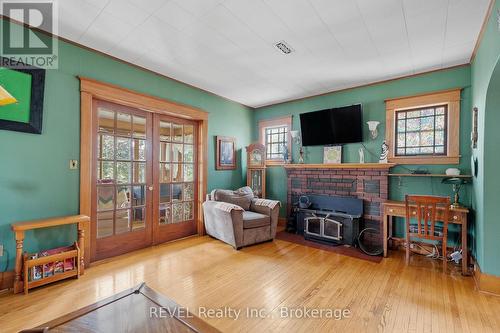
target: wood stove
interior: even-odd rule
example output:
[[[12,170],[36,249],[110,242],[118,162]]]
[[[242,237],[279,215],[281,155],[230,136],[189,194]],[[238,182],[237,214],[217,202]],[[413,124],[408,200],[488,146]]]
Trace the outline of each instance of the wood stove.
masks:
[[[309,203],[309,208],[298,208],[296,218],[297,233],[304,235],[305,239],[323,242],[339,244],[355,245],[359,232],[359,221],[363,214],[363,202],[361,199],[335,196],[313,195],[308,195]]]

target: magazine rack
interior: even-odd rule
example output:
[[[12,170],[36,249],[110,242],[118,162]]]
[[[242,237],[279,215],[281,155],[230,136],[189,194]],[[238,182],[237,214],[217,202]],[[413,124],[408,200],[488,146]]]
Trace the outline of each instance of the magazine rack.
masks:
[[[43,255],[43,253],[51,253],[51,250],[41,252],[37,254],[31,254],[25,253],[23,257],[24,293],[28,295],[28,290],[34,288],[50,283],[72,277],[78,278],[80,275],[80,263],[81,259],[80,254],[80,250],[76,241],[73,246],[63,248],[55,249],[54,254]]]
[[[69,277],[83,275],[84,271],[84,230],[88,230],[89,217],[84,215],[60,217],[38,220],[12,223],[11,228],[15,234],[16,244],[16,255],[14,285],[14,293],[21,293],[24,289],[26,294],[29,289]],[[69,224],[77,224],[77,243],[70,248],[54,253],[49,250],[46,256],[35,258],[31,255],[23,255],[23,247],[25,232],[29,230],[65,225]],[[31,268],[38,266],[42,266],[42,273],[45,265],[55,264],[61,261],[64,263],[67,260],[74,260],[74,271],[69,270],[61,272],[57,275],[43,274],[41,279],[29,279],[28,273]],[[24,288],[26,284],[29,288]]]

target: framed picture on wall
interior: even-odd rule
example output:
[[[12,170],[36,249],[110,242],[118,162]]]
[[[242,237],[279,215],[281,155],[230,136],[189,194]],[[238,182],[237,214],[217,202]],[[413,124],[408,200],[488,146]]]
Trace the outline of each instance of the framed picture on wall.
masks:
[[[342,161],[342,146],[326,146],[328,147],[324,147],[324,159],[323,163],[326,164],[340,164]]]
[[[236,140],[234,137],[220,136],[216,136],[216,170],[236,170],[236,150],[235,146],[236,144]]]
[[[20,67],[6,58],[1,58],[0,75],[0,130],[7,130],[31,133],[37,134],[41,134],[42,128],[42,121],[44,94],[45,74],[45,69],[24,66]]]
[[[471,140],[472,148],[475,149],[477,148],[478,134],[478,108],[476,107],[473,108],[472,117],[472,125]]]

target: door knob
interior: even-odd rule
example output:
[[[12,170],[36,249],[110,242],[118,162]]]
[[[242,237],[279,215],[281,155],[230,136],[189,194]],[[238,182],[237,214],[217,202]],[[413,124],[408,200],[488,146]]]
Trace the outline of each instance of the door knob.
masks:
[[[153,186],[149,186],[148,189],[149,191],[153,191],[154,187]]]

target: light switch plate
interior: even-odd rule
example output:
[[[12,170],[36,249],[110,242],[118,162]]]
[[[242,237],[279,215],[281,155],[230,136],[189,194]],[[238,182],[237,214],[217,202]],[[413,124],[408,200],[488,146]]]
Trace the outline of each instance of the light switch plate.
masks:
[[[78,160],[70,160],[69,164],[69,168],[72,170],[74,170],[78,169]]]

